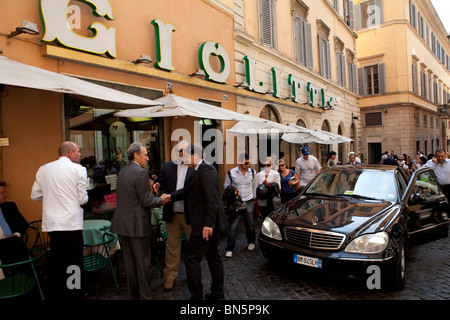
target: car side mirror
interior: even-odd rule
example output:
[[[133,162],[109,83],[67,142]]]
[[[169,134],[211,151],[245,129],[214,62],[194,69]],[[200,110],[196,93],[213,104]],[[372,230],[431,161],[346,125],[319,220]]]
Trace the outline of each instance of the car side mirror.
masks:
[[[410,197],[408,201],[408,205],[412,206],[415,205],[422,203],[422,201],[421,197],[417,194],[413,193]]]

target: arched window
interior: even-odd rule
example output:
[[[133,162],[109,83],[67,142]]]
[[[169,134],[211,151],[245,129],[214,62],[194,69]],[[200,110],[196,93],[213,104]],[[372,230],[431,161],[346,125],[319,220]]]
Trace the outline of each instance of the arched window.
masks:
[[[280,123],[280,122],[279,118],[274,108],[270,105],[266,105],[262,110],[259,116],[260,118]]]

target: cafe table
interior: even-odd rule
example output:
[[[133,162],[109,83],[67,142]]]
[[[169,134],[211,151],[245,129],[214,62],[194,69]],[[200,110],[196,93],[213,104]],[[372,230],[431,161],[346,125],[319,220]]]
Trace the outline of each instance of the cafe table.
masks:
[[[109,229],[112,223],[108,220],[98,219],[94,219],[92,220],[84,220],[83,233],[83,239],[85,245],[90,245],[103,242],[103,235],[105,231],[109,232]],[[111,256],[117,250],[121,248],[119,243],[117,234],[111,233],[115,239],[111,242],[109,251]]]

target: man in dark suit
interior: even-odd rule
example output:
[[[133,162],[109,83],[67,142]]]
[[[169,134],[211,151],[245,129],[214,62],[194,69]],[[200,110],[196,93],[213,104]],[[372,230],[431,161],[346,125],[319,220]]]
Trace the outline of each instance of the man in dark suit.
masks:
[[[117,179],[117,204],[110,228],[111,232],[117,233],[121,236],[123,249],[125,266],[127,275],[127,282],[129,298],[134,300],[145,299],[150,299],[151,293],[151,236],[152,232],[151,219],[151,208],[160,206],[168,202],[169,197],[165,194],[158,198],[153,197],[151,192],[148,172],[144,168],[149,160],[147,151],[144,145],[140,142],[136,142],[131,144],[127,151],[127,155],[129,160],[129,164],[120,170]]]
[[[227,224],[221,199],[221,193],[218,174],[215,168],[203,160],[203,148],[197,144],[192,144],[190,148],[190,162],[189,167],[194,168],[194,172],[187,188],[187,196],[185,200],[187,202],[188,218],[191,228],[191,235],[185,249],[184,256],[188,288],[191,294],[191,300],[199,300],[203,299],[202,273],[200,264],[204,256],[206,256],[212,279],[211,289],[211,293],[206,296],[207,299],[224,299],[223,285],[224,279],[224,271],[222,259],[219,253],[219,244],[220,236],[226,233],[227,229]],[[176,201],[179,191],[171,194],[171,201]]]
[[[166,223],[167,238],[166,242],[165,261],[165,267],[164,272],[166,280],[163,286],[165,290],[169,290],[173,288],[174,282],[178,275],[181,258],[182,240],[181,236],[183,231],[188,241],[191,231],[191,227],[187,224],[185,204],[184,200],[180,200],[176,202],[170,202],[163,207],[163,219]],[[176,145],[175,150],[178,155],[176,159],[165,163],[154,185],[154,191],[163,190],[168,194],[175,192],[177,190],[183,189],[187,182],[191,177],[194,170],[188,167],[186,160],[184,149],[189,145],[187,141],[181,141]]]
[[[19,211],[16,204],[13,202],[6,201],[7,195],[6,183],[2,181],[0,183],[0,259],[3,264],[14,263],[28,259],[28,250],[22,239],[28,228],[28,223]]]

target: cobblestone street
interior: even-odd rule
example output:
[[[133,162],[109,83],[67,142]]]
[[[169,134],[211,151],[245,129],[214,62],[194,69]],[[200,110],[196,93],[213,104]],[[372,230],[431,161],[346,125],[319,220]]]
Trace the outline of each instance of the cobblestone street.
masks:
[[[366,287],[365,281],[323,275],[299,268],[294,265],[271,265],[262,254],[258,244],[254,251],[248,251],[243,222],[239,228],[239,234],[233,258],[223,258],[225,270],[225,300],[232,300],[450,300],[450,285],[449,281],[450,271],[449,237],[410,248],[407,253],[407,281],[404,291],[393,291],[388,289],[370,290]],[[122,257],[120,257],[119,281],[121,288],[121,292],[118,296],[111,280],[109,283],[110,274],[108,269],[104,270],[102,277],[98,277],[88,289],[84,300],[127,300],[126,277],[124,271]],[[183,264],[180,269],[180,273],[173,289],[169,291],[163,291],[164,279],[155,263],[153,270],[153,291],[155,300],[188,300],[190,296],[186,282],[186,276]],[[210,280],[206,261],[203,261],[204,288],[208,293]],[[255,222],[258,232],[262,221],[261,218],[256,218]],[[224,254],[225,240],[222,240],[221,250]]]

